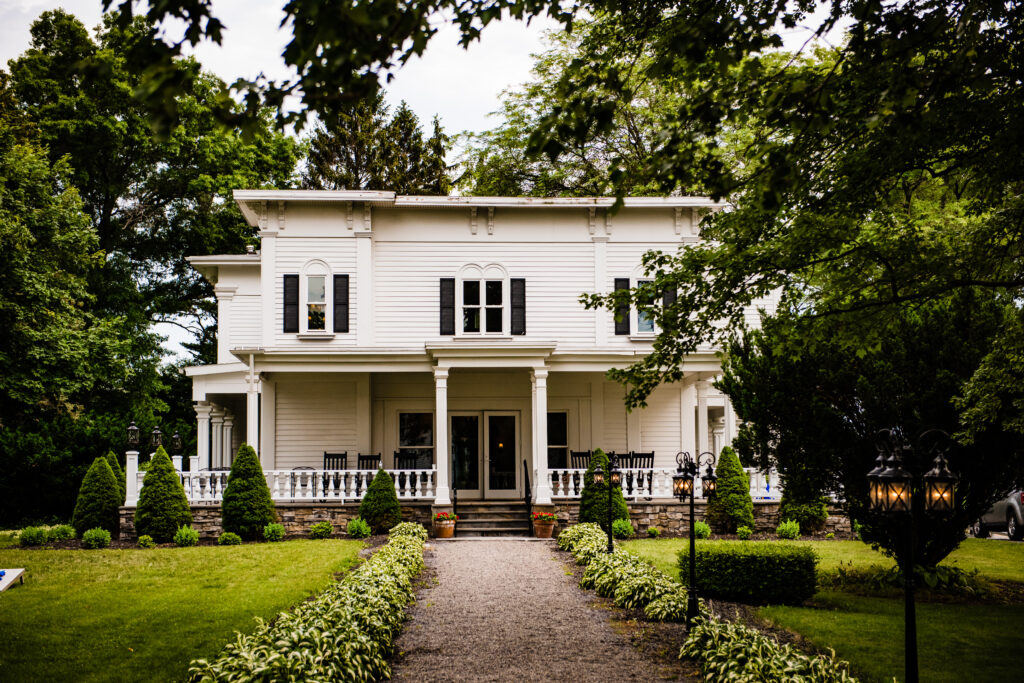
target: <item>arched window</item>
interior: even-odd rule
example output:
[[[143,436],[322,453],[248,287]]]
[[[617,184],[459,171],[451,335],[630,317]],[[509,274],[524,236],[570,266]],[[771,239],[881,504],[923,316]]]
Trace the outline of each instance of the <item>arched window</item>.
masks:
[[[510,334],[510,291],[508,274],[504,267],[497,264],[484,265],[468,264],[459,270],[456,285],[456,308],[458,312],[457,335],[462,336],[497,336]]]
[[[323,261],[315,260],[307,263],[303,269],[302,285],[300,289],[300,309],[303,313],[300,317],[302,332],[313,333],[326,332],[333,329],[331,315],[330,269]]]

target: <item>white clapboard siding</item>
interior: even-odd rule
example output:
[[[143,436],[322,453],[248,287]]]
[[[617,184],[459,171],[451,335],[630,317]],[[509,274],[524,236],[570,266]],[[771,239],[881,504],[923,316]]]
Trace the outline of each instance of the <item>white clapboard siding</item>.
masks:
[[[301,466],[323,467],[323,452],[349,452],[350,463],[354,463],[357,449],[356,416],[356,383],[342,379],[324,378],[307,374],[280,377],[276,386],[276,465],[280,470]]]
[[[494,263],[504,266],[510,278],[526,278],[526,329],[528,338],[552,340],[574,344],[592,344],[594,337],[594,312],[586,311],[578,301],[580,294],[593,290],[593,249],[590,243],[505,243],[473,244],[414,242],[390,242],[382,240],[374,242],[376,339],[388,345],[421,345],[424,341],[439,340],[439,280],[443,277],[457,277],[459,269],[468,264],[484,266]]]
[[[627,416],[624,403],[624,390],[621,385],[607,381],[602,382],[603,390],[603,407],[604,417],[602,442],[594,445],[606,451],[616,451],[621,452],[627,450]]]
[[[359,291],[359,279],[356,272],[356,239],[349,236],[332,237],[292,237],[277,240],[276,250],[277,254],[274,282],[275,301],[274,310],[275,322],[274,327],[275,345],[309,348],[308,342],[304,343],[294,334],[283,334],[283,274],[300,274],[300,291],[305,285],[301,278],[304,268],[310,261],[317,260],[325,262],[330,269],[331,274],[349,274],[349,310],[350,332],[343,334],[336,334],[333,340],[314,342],[326,348],[355,346],[359,322],[356,314]],[[331,303],[332,283],[328,277],[328,307]],[[300,329],[304,311],[300,309]]]
[[[261,297],[257,295],[237,295],[231,300],[229,344],[229,348],[255,347],[261,345]]]
[[[655,451],[654,467],[675,467],[675,454],[681,449],[680,408],[680,388],[678,384],[671,384],[658,387],[648,398],[646,408],[640,411],[640,422],[642,451]]]

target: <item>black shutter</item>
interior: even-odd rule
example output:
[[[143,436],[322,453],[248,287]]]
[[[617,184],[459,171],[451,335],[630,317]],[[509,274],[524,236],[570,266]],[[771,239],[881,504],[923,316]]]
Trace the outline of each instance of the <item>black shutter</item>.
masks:
[[[283,275],[284,284],[283,332],[288,333],[297,333],[299,330],[299,276],[296,274]]]
[[[440,278],[440,335],[455,335],[455,278]]]
[[[511,335],[526,335],[525,303],[525,278],[511,278],[510,283],[511,321]]]
[[[677,288],[671,288],[665,290],[663,294],[663,308],[669,308],[673,304],[674,304],[677,298]]]
[[[333,283],[333,331],[336,333],[349,333],[349,274],[339,274],[334,276]]]
[[[615,313],[616,318],[615,323],[615,335],[630,335],[630,318],[628,305],[621,305],[616,308]],[[626,290],[630,289],[630,278],[614,278],[614,290]]]

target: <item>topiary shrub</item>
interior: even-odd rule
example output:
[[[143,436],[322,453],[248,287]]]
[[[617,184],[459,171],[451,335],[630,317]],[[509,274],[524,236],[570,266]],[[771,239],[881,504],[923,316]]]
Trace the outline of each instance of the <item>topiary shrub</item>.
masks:
[[[368,487],[359,508],[358,514],[371,528],[376,533],[385,533],[401,521],[401,507],[398,500],[393,479],[386,471],[380,468]]]
[[[222,525],[223,529],[237,534],[246,540],[257,540],[266,525],[277,520],[276,510],[259,460],[253,448],[242,443],[232,464],[222,502]]]
[[[116,455],[112,450],[109,449],[105,457],[109,464],[119,486],[120,494],[119,504],[123,504],[126,497],[126,476],[125,471],[122,467]]]
[[[722,533],[734,533],[738,526],[754,527],[753,502],[750,493],[750,485],[748,476],[744,471],[738,457],[731,447],[724,447],[722,451],[715,470],[717,478],[716,496],[707,503],[707,520]]]
[[[178,528],[173,537],[174,543],[179,547],[189,547],[198,545],[199,533],[189,525],[186,525]]]
[[[218,545],[224,546],[229,545],[242,545],[242,539],[239,535],[232,532],[223,532],[218,538]]]
[[[135,529],[138,534],[152,536],[159,544],[173,540],[179,527],[192,524],[191,511],[180,480],[166,451],[160,445],[144,478],[135,515]]]
[[[650,538],[658,538],[661,533],[659,528],[652,526],[647,529],[647,533]]]
[[[43,527],[27,527],[22,529],[19,535],[19,544],[23,547],[28,547],[41,545],[47,542],[48,534],[47,530]]]
[[[788,520],[783,522],[777,527],[776,532],[777,536],[782,539],[793,540],[799,537],[800,533],[800,524],[794,520]]]
[[[285,533],[284,525],[277,523],[272,523],[266,525],[263,529],[263,538],[269,542],[278,542],[283,540]]]
[[[53,527],[47,531],[47,542],[61,541],[73,539],[76,537],[76,532],[73,526],[65,524]]]
[[[629,520],[617,519],[613,521],[612,529],[614,538],[625,539],[631,538],[635,535],[635,531]]]
[[[801,502],[792,495],[787,495],[787,489],[784,488],[779,507],[779,518],[783,520],[793,520],[799,523],[800,528],[807,533],[814,533],[823,529],[828,518],[827,497],[823,497],[807,502]]]
[[[325,539],[330,537],[333,532],[333,525],[328,521],[324,520],[313,524],[310,528],[309,535],[311,539]]]
[[[584,487],[581,493],[579,523],[598,523],[607,533],[609,496],[608,487],[608,456],[600,449],[596,449],[591,457],[589,466],[584,475]],[[612,496],[612,516],[613,522],[618,519],[629,520],[628,509],[620,487],[613,487]],[[600,484],[593,483],[593,472],[599,464],[605,474],[605,481]]]
[[[750,527],[744,526],[739,526],[736,533],[739,540],[749,540],[752,535],[752,531]]]
[[[120,527],[119,512],[121,499],[120,489],[108,462],[104,457],[96,457],[82,481],[72,519],[72,524],[79,535],[89,529],[99,527],[116,534]]]
[[[770,542],[750,542],[746,543],[710,543],[697,545],[695,557],[697,588],[702,596],[752,604],[799,604],[813,596],[816,589],[816,557],[810,547]],[[689,549],[685,548],[678,553],[681,582],[688,583]]]
[[[710,538],[711,532],[711,527],[706,523],[702,521],[696,521],[694,525],[694,533],[696,538],[701,539],[706,539]]]
[[[85,531],[82,535],[82,546],[87,549],[96,549],[105,548],[109,546],[111,542],[111,535],[109,531],[102,528],[96,527]]]
[[[137,542],[137,547],[145,549],[151,549],[156,547],[156,544],[152,537],[148,535],[143,535],[138,537]]]
[[[372,531],[370,527],[363,519],[356,517],[349,521],[347,527],[347,534],[354,538],[360,539],[369,537],[371,535]]]

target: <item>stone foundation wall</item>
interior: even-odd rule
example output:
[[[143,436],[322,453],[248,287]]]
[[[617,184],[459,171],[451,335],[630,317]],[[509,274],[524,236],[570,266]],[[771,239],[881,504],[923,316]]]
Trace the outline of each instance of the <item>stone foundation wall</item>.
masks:
[[[317,522],[326,520],[331,522],[335,529],[335,536],[344,535],[348,522],[358,515],[359,502],[354,503],[332,504],[302,503],[278,504],[276,508],[279,523],[283,524],[287,535],[307,535],[310,527]],[[222,533],[220,505],[193,505],[191,509],[193,520],[192,526],[199,532],[201,538],[216,538]],[[425,525],[429,530],[431,523],[431,502],[401,504],[403,521],[415,522]],[[136,537],[134,525],[135,507],[120,507],[120,527],[122,539],[132,539]]]
[[[689,503],[682,504],[674,501],[627,502],[631,520],[640,535],[645,536],[649,527],[657,527],[665,536],[681,536],[689,533]],[[773,533],[780,522],[778,512],[779,506],[778,502],[755,501],[753,505],[754,509],[755,527],[754,532]],[[557,501],[553,507],[560,520],[555,533],[579,521],[579,501]],[[822,533],[851,533],[850,520],[837,508],[829,509],[829,515]],[[706,502],[696,502],[694,506],[694,519],[698,521],[706,520]]]

